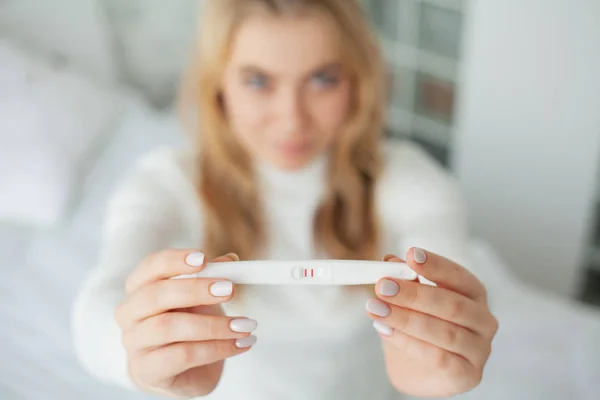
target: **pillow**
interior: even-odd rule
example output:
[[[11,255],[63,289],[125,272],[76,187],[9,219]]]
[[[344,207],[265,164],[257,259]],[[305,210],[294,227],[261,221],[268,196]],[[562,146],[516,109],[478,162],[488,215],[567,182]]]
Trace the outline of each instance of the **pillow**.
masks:
[[[77,189],[77,185],[88,164],[93,161],[95,152],[99,151],[110,137],[111,127],[119,117],[120,98],[116,92],[92,81],[68,66],[26,49],[15,42],[0,37],[0,221],[46,227],[56,224],[65,216],[69,203]]]
[[[54,0],[50,1],[30,0],[0,0],[0,30],[10,37],[20,40],[23,44],[58,53],[70,62],[99,79],[113,82],[118,78],[117,61],[115,57],[113,44],[110,35],[111,28],[103,11],[105,0]],[[121,1],[122,4],[130,1]]]
[[[118,43],[122,56],[119,60],[120,66],[130,82],[142,90],[147,99],[157,108],[167,108],[172,104],[176,97],[182,70],[186,68],[197,34],[198,17],[201,10],[201,2],[197,0],[169,1],[158,0],[107,0],[103,2],[105,8],[111,36],[114,43]]]

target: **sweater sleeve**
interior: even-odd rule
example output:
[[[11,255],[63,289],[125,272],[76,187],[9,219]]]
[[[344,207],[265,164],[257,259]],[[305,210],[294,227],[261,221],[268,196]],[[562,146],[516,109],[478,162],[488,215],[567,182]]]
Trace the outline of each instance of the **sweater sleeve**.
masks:
[[[178,199],[175,182],[174,167],[165,152],[151,154],[143,158],[120,185],[108,203],[102,234],[102,240],[99,258],[91,272],[84,282],[75,300],[72,316],[73,337],[76,354],[83,367],[93,376],[103,382],[131,389],[136,389],[129,377],[126,353],[122,346],[120,329],[114,319],[115,308],[123,301],[125,293],[124,284],[129,273],[150,253],[167,248],[179,239],[184,229],[182,218],[179,211],[182,207]]]

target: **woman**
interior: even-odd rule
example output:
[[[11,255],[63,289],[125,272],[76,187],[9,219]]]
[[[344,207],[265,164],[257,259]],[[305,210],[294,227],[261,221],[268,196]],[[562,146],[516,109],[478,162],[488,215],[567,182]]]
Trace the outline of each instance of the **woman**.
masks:
[[[74,321],[76,348],[83,365],[100,380],[171,397],[208,396],[217,399],[388,399],[408,396],[441,397],[469,391],[480,382],[498,324],[488,309],[484,286],[465,269],[466,223],[459,193],[452,179],[419,148],[404,142],[381,143],[386,98],[382,57],[356,0],[211,0],[205,7],[198,57],[185,84],[186,110],[199,127],[192,129],[197,148],[186,154],[163,148],[147,156],[121,186],[109,206],[101,261],[85,284],[75,306]],[[373,288],[302,286],[237,287],[223,279],[170,280],[177,275],[200,271],[209,260],[334,258],[341,259],[381,259],[385,253],[397,253],[417,272],[438,286],[384,278]],[[389,254],[384,261],[401,262],[401,258]]]

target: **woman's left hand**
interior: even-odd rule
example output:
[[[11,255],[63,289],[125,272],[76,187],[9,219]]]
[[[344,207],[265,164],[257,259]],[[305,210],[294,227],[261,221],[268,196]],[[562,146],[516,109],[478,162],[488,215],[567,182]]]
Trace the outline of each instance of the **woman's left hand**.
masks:
[[[488,308],[486,290],[480,281],[463,267],[439,255],[414,248],[408,251],[406,263],[418,274],[435,283],[437,287],[406,280],[383,279],[376,284],[377,299],[371,299],[367,304],[368,315],[375,320],[374,325],[382,339],[389,378],[396,389],[406,395],[433,397],[446,397],[470,391],[480,383],[485,365],[491,352],[491,342],[498,329],[498,322]],[[385,258],[390,262],[403,262],[398,257]]]

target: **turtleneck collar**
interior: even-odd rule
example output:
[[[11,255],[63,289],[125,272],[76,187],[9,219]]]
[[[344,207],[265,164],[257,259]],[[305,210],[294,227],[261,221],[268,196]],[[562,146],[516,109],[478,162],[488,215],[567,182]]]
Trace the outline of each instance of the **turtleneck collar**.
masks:
[[[296,170],[282,170],[269,163],[260,160],[256,162],[256,169],[259,180],[266,190],[272,190],[279,194],[293,194],[299,196],[312,193],[320,195],[324,189],[327,177],[327,171],[329,160],[328,154],[322,154],[303,167]]]

